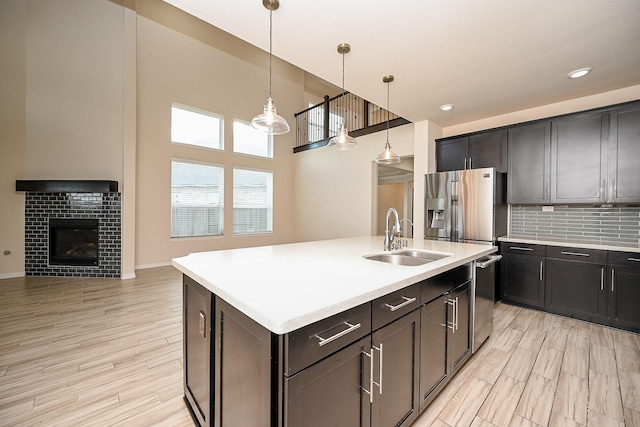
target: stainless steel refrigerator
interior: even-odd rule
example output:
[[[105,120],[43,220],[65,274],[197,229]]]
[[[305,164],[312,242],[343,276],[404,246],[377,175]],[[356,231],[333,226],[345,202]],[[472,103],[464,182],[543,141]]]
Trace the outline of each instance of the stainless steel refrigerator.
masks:
[[[433,173],[425,175],[425,239],[431,239],[496,245],[498,237],[506,235],[507,231],[506,175],[496,172],[494,168],[484,168],[467,170]],[[493,325],[493,313],[497,284],[496,263],[501,259],[501,255],[491,255],[475,262],[471,301],[472,335],[472,351],[475,352],[491,333]]]

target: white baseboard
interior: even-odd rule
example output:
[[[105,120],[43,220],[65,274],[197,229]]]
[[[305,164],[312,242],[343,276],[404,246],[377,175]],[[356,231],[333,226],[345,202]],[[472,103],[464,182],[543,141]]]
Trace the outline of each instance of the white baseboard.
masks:
[[[172,265],[171,262],[167,262],[165,263],[157,263],[151,264],[139,265],[135,266],[135,268],[136,270],[141,269],[145,269],[159,267],[171,266]]]
[[[3,279],[14,278],[23,277],[27,274],[24,271],[22,272],[6,273],[0,274],[0,280]]]

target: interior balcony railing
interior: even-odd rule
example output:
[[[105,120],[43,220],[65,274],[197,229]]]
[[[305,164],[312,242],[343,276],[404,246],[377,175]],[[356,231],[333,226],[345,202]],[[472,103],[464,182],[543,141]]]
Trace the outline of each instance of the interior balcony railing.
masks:
[[[294,148],[294,153],[320,147],[327,145],[329,139],[337,134],[341,123],[345,120],[350,136],[357,137],[387,129],[387,120],[390,128],[410,123],[411,122],[370,102],[348,92],[345,92],[332,98],[327,95],[322,103],[310,107],[294,115],[296,122],[296,144]]]

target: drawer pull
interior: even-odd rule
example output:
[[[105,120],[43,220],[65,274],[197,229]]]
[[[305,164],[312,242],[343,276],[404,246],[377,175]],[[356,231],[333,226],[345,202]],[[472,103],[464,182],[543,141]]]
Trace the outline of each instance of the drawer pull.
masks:
[[[360,323],[355,324],[351,324],[345,321],[343,324],[349,327],[348,328],[334,335],[327,338],[324,338],[317,334],[315,336],[319,341],[319,346],[323,346],[342,337],[355,330],[361,327]]]
[[[532,248],[528,248],[522,247],[511,246],[510,248],[511,250],[528,251],[533,251],[533,249]]]
[[[383,305],[388,308],[389,308],[391,312],[393,312],[399,309],[416,301],[417,300],[415,297],[411,298],[403,296],[401,297],[405,300],[403,302],[399,304],[394,306],[390,304],[386,303]]]
[[[629,256],[628,261],[640,262],[640,258],[634,258],[630,257]]]
[[[588,257],[591,255],[587,253],[572,252],[568,251],[561,251],[561,254],[565,255],[569,255],[580,256]]]
[[[199,334],[200,334],[202,338],[206,338],[206,317],[207,317],[205,312],[201,310],[199,313]]]

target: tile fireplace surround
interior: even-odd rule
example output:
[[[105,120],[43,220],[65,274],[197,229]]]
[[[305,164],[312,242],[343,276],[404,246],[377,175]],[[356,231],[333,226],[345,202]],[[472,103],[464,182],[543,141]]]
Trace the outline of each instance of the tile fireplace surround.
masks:
[[[24,184],[36,181],[18,181],[15,188],[19,191],[26,191],[25,202],[25,275],[30,276],[59,276],[121,278],[121,193],[117,192],[117,183],[109,188],[96,187],[99,191],[91,191],[94,187],[77,185],[78,191],[73,191],[73,181],[64,181],[65,186],[30,186]],[[49,218],[99,219],[98,237],[99,253],[97,266],[67,265],[49,265]],[[86,184],[85,180],[77,183]]]

